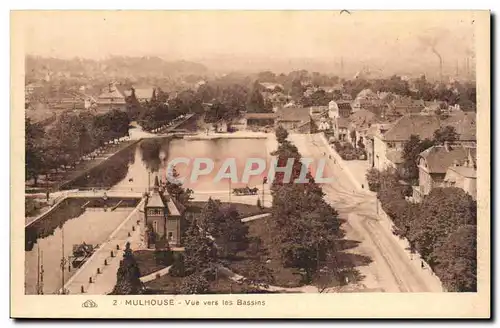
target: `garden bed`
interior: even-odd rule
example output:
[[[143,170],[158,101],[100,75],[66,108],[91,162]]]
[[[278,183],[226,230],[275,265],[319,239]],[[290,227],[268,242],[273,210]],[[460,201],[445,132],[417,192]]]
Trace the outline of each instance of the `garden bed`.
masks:
[[[283,267],[275,240],[273,236],[268,229],[268,225],[270,218],[264,218],[259,220],[248,222],[246,223],[249,228],[248,236],[251,240],[252,237],[257,237],[261,239],[263,248],[268,250],[266,266],[271,270],[275,281],[273,285],[284,287],[298,287],[303,285],[301,282],[302,276],[297,269]],[[229,268],[234,272],[243,276],[246,276],[247,272],[249,271],[251,262],[247,255],[247,251],[240,251],[234,259],[230,261]]]

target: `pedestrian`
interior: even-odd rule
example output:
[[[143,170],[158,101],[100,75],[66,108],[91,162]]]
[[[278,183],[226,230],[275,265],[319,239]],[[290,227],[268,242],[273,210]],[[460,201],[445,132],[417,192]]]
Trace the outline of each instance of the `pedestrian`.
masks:
[[[423,269],[424,268],[424,264],[422,260],[421,262],[421,268]]]
[[[50,198],[50,193],[48,189],[46,192],[46,196],[47,202],[48,202]]]
[[[364,184],[362,184],[362,189],[364,189]]]

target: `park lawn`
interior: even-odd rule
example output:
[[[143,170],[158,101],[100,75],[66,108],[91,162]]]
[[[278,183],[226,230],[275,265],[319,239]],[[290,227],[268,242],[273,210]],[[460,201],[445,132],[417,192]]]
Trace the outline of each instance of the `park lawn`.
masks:
[[[168,263],[157,263],[154,255],[155,251],[153,250],[139,250],[132,253],[138,265],[141,276],[145,276],[160,270],[168,266]]]
[[[179,294],[178,291],[185,277],[173,277],[169,275],[166,275],[161,277],[147,283],[145,285],[148,290],[148,294]],[[212,281],[209,282],[209,290],[208,294],[246,294],[247,292],[243,286],[237,283],[226,277],[221,276],[218,280]],[[272,292],[262,291],[261,293],[278,293],[276,292]],[[254,291],[253,293],[258,293]]]
[[[223,207],[229,206],[233,206],[239,213],[241,218],[257,215],[270,212],[270,209],[268,208],[261,209],[255,205],[244,204],[240,203],[235,203],[221,202]],[[189,204],[189,211],[195,213],[199,213],[207,203],[206,201],[191,201]]]
[[[282,265],[277,247],[277,246],[272,235],[268,229],[268,221],[271,218],[265,218],[248,222],[246,224],[249,228],[248,237],[259,237],[268,253],[267,258],[271,261],[265,265],[272,270],[275,281],[272,285],[283,287],[298,287],[304,285],[301,281],[302,277],[298,270],[293,268],[286,268]],[[246,251],[241,251],[236,254],[233,260],[230,260],[229,268],[234,272],[243,276],[246,276],[250,266],[250,261],[247,256]]]

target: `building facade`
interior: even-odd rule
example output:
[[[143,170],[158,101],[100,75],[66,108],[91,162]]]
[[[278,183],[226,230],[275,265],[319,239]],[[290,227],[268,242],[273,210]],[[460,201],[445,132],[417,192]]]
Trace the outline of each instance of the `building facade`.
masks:
[[[172,246],[178,247],[182,245],[183,216],[179,208],[166,192],[156,185],[151,194],[147,199],[145,203],[144,212],[145,217],[144,224],[144,238],[147,248],[164,248]]]

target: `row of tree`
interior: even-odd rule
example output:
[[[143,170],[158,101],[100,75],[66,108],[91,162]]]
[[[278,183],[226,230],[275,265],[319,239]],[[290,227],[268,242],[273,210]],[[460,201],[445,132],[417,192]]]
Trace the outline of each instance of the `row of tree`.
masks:
[[[90,153],[108,142],[128,135],[129,123],[129,118],[127,114],[116,109],[107,113],[99,115],[93,115],[89,113],[81,113],[65,112],[60,114],[55,122],[46,128],[32,122],[29,118],[25,118],[25,131],[26,179],[34,179],[36,185],[39,175],[46,174],[52,169],[56,170],[62,165],[74,165],[82,156]]]
[[[425,75],[413,81],[412,86],[409,81],[403,79],[399,76],[395,75],[387,79],[376,79],[370,80],[359,78],[361,79],[348,80],[343,83],[343,87],[346,93],[350,94],[354,99],[363,89],[370,89],[375,92],[389,92],[403,96],[410,97],[417,100],[433,101],[434,100],[443,101],[450,105],[458,104],[463,108],[473,107],[476,103],[476,87],[474,83],[470,82],[455,82],[451,84],[439,83],[432,83],[426,80]]]
[[[322,274],[333,275],[339,275],[340,266],[336,262],[338,246],[338,241],[345,235],[340,228],[340,222],[337,211],[325,201],[322,189],[314,180],[309,172],[306,177],[307,183],[293,183],[299,176],[303,167],[300,161],[301,156],[296,147],[287,139],[288,133],[283,127],[277,127],[276,134],[278,142],[278,148],[272,155],[277,156],[278,166],[285,166],[289,158],[294,160],[294,165],[292,171],[292,179],[290,183],[283,183],[284,173],[277,173],[271,187],[273,197],[271,230],[283,264],[288,267],[298,268],[303,273],[304,283],[311,283]]]
[[[185,235],[184,242],[185,250],[182,255],[178,255],[170,272],[171,276],[184,277],[183,282],[178,291],[181,294],[203,294],[210,293],[210,282],[218,279],[221,266],[225,266],[237,253],[250,247],[247,251],[250,257],[251,265],[251,270],[247,273],[244,288],[248,292],[252,292],[272,282],[272,275],[270,270],[266,267],[263,256],[265,252],[261,244],[248,238],[248,227],[241,220],[241,216],[233,206],[223,206],[219,200],[214,200],[210,198],[198,217],[193,220]]]
[[[458,188],[435,188],[425,197],[421,203],[411,203],[406,201],[404,196],[408,194],[408,187],[399,183],[400,177],[392,170],[387,170],[380,173],[381,181],[378,197],[382,205],[383,210],[390,216],[396,227],[394,233],[409,240],[412,251],[417,251],[432,268],[446,289],[451,292],[475,292],[477,288],[477,243],[476,238],[477,205],[470,195]]]

